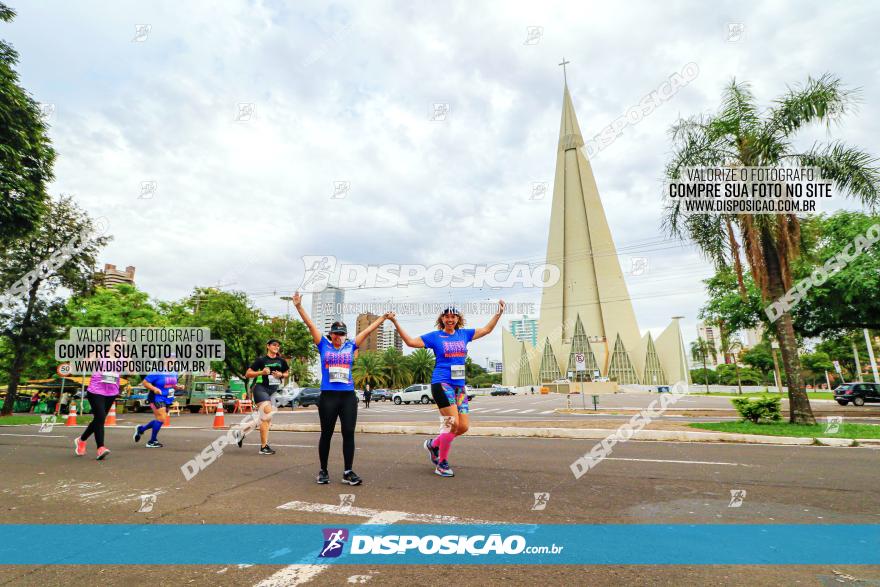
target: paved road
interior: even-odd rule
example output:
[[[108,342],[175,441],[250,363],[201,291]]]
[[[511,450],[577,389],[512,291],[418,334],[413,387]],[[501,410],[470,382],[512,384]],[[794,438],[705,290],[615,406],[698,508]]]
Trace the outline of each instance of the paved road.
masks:
[[[879,449],[679,443],[632,442],[617,446],[612,457],[576,481],[568,465],[591,448],[591,441],[465,437],[457,439],[452,461],[457,476],[449,480],[436,477],[419,446],[422,436],[359,434],[356,469],[367,480],[364,486],[352,488],[338,484],[341,450],[338,437],[331,456],[331,486],[314,485],[317,434],[273,432],[277,456],[262,457],[249,436],[244,449],[233,448],[190,482],[185,481],[179,467],[218,435],[217,431],[174,427],[162,431],[163,449],[151,450],[132,443],[130,427],[108,430],[108,444],[114,451],[104,463],[72,456],[73,429],[62,427],[40,434],[35,427],[0,427],[0,453],[4,522],[9,523],[362,523],[367,519],[334,511],[342,494],[354,494],[356,508],[507,522],[560,523],[880,523],[880,495],[877,491]],[[712,567],[690,566],[502,567],[372,566],[308,567],[215,565],[176,567],[7,567],[0,569],[0,584],[22,585],[139,584],[170,585],[336,585],[362,581],[378,585],[467,585],[557,583],[600,585],[712,584],[735,585],[839,585],[843,575],[873,582],[851,584],[880,585],[879,567]],[[544,511],[533,511],[535,492],[550,492],[550,501]],[[747,491],[741,507],[729,508],[732,489]],[[142,494],[157,496],[151,512],[139,512]],[[166,547],[191,549],[197,559],[198,545],[179,544]],[[675,548],[676,544],[658,544],[657,548]]]

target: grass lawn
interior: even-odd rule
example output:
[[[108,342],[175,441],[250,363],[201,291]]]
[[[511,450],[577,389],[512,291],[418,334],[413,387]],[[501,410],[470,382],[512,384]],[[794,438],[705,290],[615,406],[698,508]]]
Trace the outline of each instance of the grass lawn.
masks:
[[[13,415],[4,417],[0,417],[0,425],[12,425],[35,424],[40,424],[42,421],[40,414],[22,414],[18,415]],[[83,425],[87,424],[92,420],[92,415],[77,415],[77,425]],[[66,415],[59,415],[55,420],[55,426],[63,426],[66,420]]]
[[[838,432],[833,434],[825,433],[826,423],[814,425],[796,425],[784,423],[755,424],[751,422],[716,422],[700,423],[689,423],[690,427],[706,430],[722,432],[776,436],[802,437],[813,438],[832,438],[867,439],[880,438],[880,425],[866,424],[856,424],[842,423]]]
[[[704,393],[706,392],[694,393],[693,392],[688,395],[695,395],[719,397],[761,397],[765,396],[770,397],[782,397],[783,399],[787,399],[787,393],[780,394],[772,392],[754,392],[739,394],[735,393],[723,392]],[[833,392],[808,392],[808,399],[822,399],[833,400],[834,396]]]

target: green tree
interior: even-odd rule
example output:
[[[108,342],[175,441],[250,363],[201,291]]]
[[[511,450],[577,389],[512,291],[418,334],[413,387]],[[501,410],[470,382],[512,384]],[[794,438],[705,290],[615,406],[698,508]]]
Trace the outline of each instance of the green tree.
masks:
[[[398,389],[403,388],[411,384],[413,379],[412,374],[409,370],[408,363],[403,355],[398,349],[391,347],[384,351],[382,357],[385,370],[386,380],[386,384],[394,389]]]
[[[245,293],[236,291],[228,292],[210,288],[196,288],[185,304],[192,312],[191,323],[187,325],[209,328],[212,339],[223,339],[225,346],[225,359],[221,362],[211,366],[221,373],[227,379],[234,375],[247,382],[245,375],[248,367],[254,359],[265,353],[265,344],[268,338],[267,317],[259,309],[255,308]]]
[[[19,55],[10,44],[0,39],[0,146],[0,226],[4,227],[0,235],[0,248],[13,240],[26,237],[35,230],[40,220],[49,208],[49,197],[45,187],[53,178],[52,169],[55,157],[39,105],[19,84],[19,77],[15,69]],[[0,2],[0,21],[11,22],[16,13],[6,5]]]
[[[421,348],[416,350],[406,357],[406,363],[409,371],[412,375],[412,379],[413,383],[429,383],[432,375],[435,363],[435,358],[432,352],[427,349]]]
[[[806,353],[801,355],[801,363],[806,376],[811,379],[811,383],[815,386],[817,382],[823,382],[825,378],[825,371],[833,371],[834,367],[828,354],[822,351],[818,351],[811,353]]]
[[[170,325],[146,293],[129,284],[120,284],[109,288],[97,287],[94,292],[83,295],[75,295],[68,299],[67,307],[70,318],[68,327],[158,327]]]
[[[710,381],[709,373],[711,372],[708,368],[708,356],[716,356],[716,350],[713,342],[704,340],[701,336],[697,340],[692,342],[690,346],[691,355],[695,362],[699,362],[702,366],[701,372],[703,376],[699,379],[690,379],[696,383],[699,381],[705,384],[707,393],[710,393],[709,387],[710,383],[715,383],[717,380],[713,373],[712,381]]]
[[[48,345],[61,335],[63,302],[53,297],[61,286],[81,295],[93,287],[93,269],[98,251],[109,241],[108,237],[94,236],[96,223],[68,197],[55,201],[50,201],[48,213],[30,236],[10,242],[7,247],[0,249],[0,290],[11,289],[24,292],[13,296],[0,312],[0,331],[10,347],[12,357],[7,388],[7,398],[15,398],[22,374],[34,360],[46,354]],[[6,401],[1,415],[9,415],[13,408],[13,401]]]
[[[774,369],[774,364],[770,345],[766,340],[743,352],[741,358],[743,363],[752,367],[765,374],[771,373]]]
[[[804,86],[791,89],[766,110],[760,108],[747,84],[732,81],[724,90],[721,108],[717,114],[681,120],[672,128],[673,155],[666,169],[666,177],[679,180],[682,168],[690,166],[770,166],[799,165],[819,168],[824,179],[835,180],[838,189],[872,206],[880,200],[880,172],[873,157],[863,150],[840,143],[818,144],[802,152],[795,148],[795,135],[810,124],[837,122],[849,111],[854,94],[843,88],[838,79],[826,74],[817,79],[809,78]],[[741,296],[747,300],[740,254],[741,247],[766,305],[780,298],[792,285],[792,264],[798,255],[801,243],[800,222],[795,214],[730,215],[685,215],[681,202],[667,204],[663,224],[671,235],[690,238],[719,269],[732,264],[738,278]],[[774,324],[789,388],[790,419],[791,423],[816,424],[808,398],[802,383],[792,314],[786,310]]]
[[[370,385],[372,389],[383,387],[387,385],[387,378],[385,366],[382,353],[374,351],[360,351],[354,361],[352,368],[352,377],[356,386],[363,389],[366,385]]]

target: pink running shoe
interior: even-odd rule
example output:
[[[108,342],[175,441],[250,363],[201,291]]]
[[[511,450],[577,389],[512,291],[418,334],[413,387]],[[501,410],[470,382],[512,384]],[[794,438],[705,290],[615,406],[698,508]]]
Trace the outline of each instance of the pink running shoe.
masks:
[[[110,452],[110,450],[103,446],[97,449],[97,455],[96,460],[101,460],[105,458]]]
[[[86,448],[87,444],[84,440],[83,442],[79,437],[75,437],[75,454],[78,456],[84,456],[86,453]]]

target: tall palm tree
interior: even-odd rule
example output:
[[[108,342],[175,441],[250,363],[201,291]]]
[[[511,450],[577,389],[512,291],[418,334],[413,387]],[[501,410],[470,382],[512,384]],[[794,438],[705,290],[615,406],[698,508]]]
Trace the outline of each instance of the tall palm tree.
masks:
[[[385,372],[387,383],[391,388],[398,389],[406,387],[412,383],[412,376],[404,357],[398,349],[391,347],[384,351],[382,357],[385,368]]]
[[[678,179],[683,167],[799,166],[819,168],[824,179],[833,180],[839,190],[873,207],[880,201],[880,173],[876,159],[863,150],[837,142],[817,143],[803,151],[792,143],[798,131],[813,123],[824,123],[828,128],[850,111],[855,101],[855,93],[843,88],[838,78],[826,73],[817,79],[808,78],[804,85],[791,88],[765,111],[761,111],[748,84],[733,81],[724,89],[721,107],[716,115],[696,116],[678,122],[670,129],[674,151],[665,171],[667,178]],[[689,238],[720,268],[734,267],[742,297],[746,296],[740,250],[744,252],[751,274],[759,286],[765,305],[779,299],[792,285],[790,265],[800,252],[801,238],[799,220],[795,214],[719,215],[686,215],[678,202],[666,206],[663,223],[668,234]],[[815,420],[801,378],[797,346],[791,314],[786,310],[775,323],[776,337],[780,346],[788,385],[791,423],[814,424]]]
[[[434,368],[435,360],[433,353],[427,349],[421,348],[416,350],[406,357],[410,373],[412,374],[412,381],[415,383],[426,383],[430,382],[432,373]]]
[[[385,371],[385,366],[382,360],[382,355],[374,351],[365,351],[359,353],[352,366],[352,374],[355,385],[361,388],[369,384],[372,389],[385,386],[387,382]]]
[[[716,356],[716,350],[712,341],[707,341],[700,336],[697,340],[692,342],[690,346],[692,359],[702,362],[704,372],[706,389],[707,394],[710,393],[709,387],[708,368],[708,356]]]

